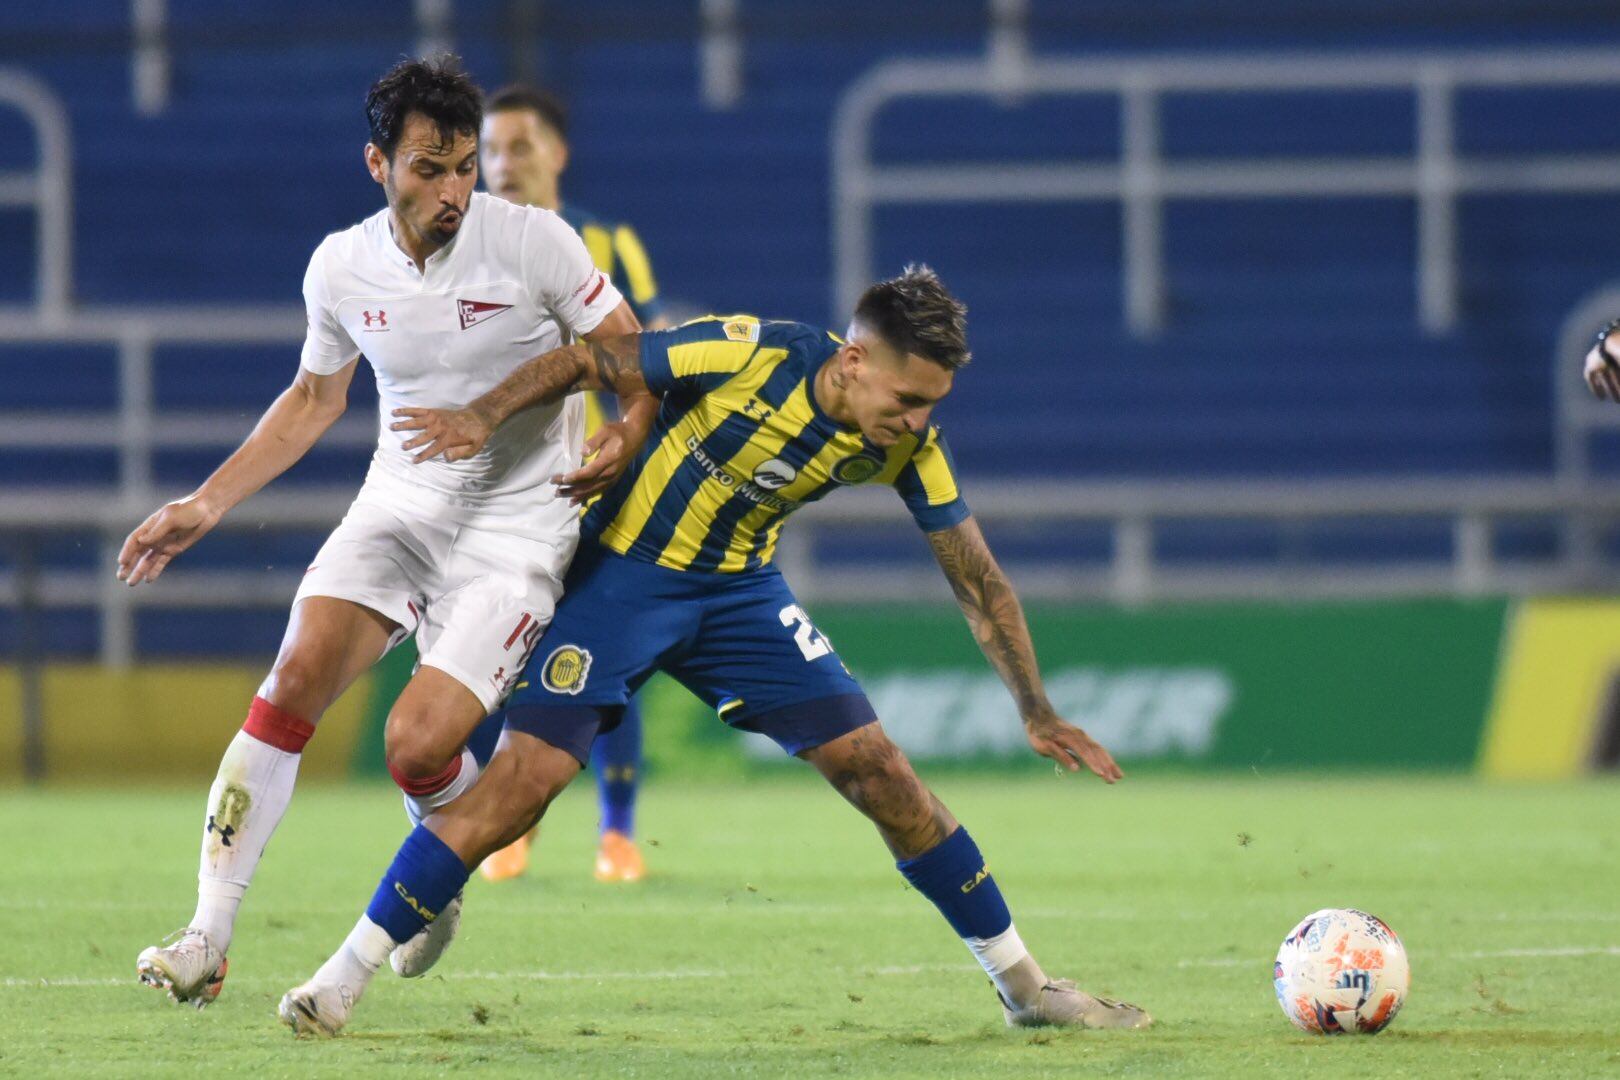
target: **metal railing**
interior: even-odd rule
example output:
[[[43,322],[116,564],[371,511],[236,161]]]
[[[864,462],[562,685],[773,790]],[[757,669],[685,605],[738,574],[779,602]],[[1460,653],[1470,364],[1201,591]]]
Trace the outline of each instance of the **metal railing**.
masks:
[[[1468,192],[1559,193],[1620,192],[1620,154],[1464,158],[1455,147],[1455,99],[1458,88],[1620,86],[1620,51],[1576,50],[1393,55],[1388,53],[1186,58],[1032,58],[1014,49],[979,60],[895,60],[882,63],[851,85],[840,102],[831,133],[833,195],[834,311],[848,312],[872,275],[872,215],[877,205],[1113,201],[1123,208],[1124,319],[1135,334],[1151,335],[1163,327],[1167,310],[1164,259],[1164,207],[1167,200],[1373,196],[1413,198],[1417,206],[1416,294],[1422,327],[1437,334],[1454,328],[1457,318],[1457,197]],[[1400,90],[1416,95],[1415,153],[1403,156],[1172,160],[1162,152],[1160,104],[1167,93]],[[884,166],[873,164],[873,123],[885,105],[907,99],[976,95],[1004,101],[1027,95],[1116,95],[1121,119],[1121,150],[1118,161]]]
[[[155,355],[159,346],[286,344],[291,372],[304,331],[304,312],[298,309],[80,311],[56,320],[0,308],[0,341],[15,345],[35,343],[104,345],[116,349],[117,391],[115,408],[100,412],[54,413],[0,412],[0,447],[63,448],[107,447],[118,451],[118,483],[115,491],[87,493],[70,489],[36,494],[0,494],[0,529],[39,546],[53,534],[89,529],[100,535],[99,573],[40,573],[36,600],[44,607],[95,606],[99,612],[102,661],[114,666],[128,666],[136,656],[135,609],[138,604],[208,607],[252,606],[291,596],[248,580],[200,578],[194,587],[181,582],[160,597],[157,590],[132,591],[111,577],[111,567],[124,535],[162,501],[181,492],[159,492],[153,481],[153,455],[162,448],[218,447],[222,456],[249,433],[258,415],[219,410],[160,414],[154,405]],[[287,528],[334,523],[341,514],[339,497],[327,491],[312,498],[298,495],[253,504],[274,507],[274,517],[245,507],[240,521],[259,527]],[[375,418],[357,417],[342,419],[326,436],[327,444],[368,448],[377,438]],[[13,575],[0,575],[0,603],[24,607],[26,598]]]
[[[32,129],[38,153],[37,167],[0,172],[0,207],[31,207],[36,216],[36,317],[50,324],[65,319],[72,301],[72,145],[67,112],[57,97],[30,74],[0,69],[0,107],[20,111]]]
[[[1106,598],[1131,603],[1162,599],[1522,592],[1584,589],[1601,582],[1604,526],[1620,518],[1620,491],[1592,484],[1584,456],[1591,431],[1620,426],[1620,409],[1600,407],[1585,397],[1578,366],[1591,330],[1620,309],[1620,286],[1596,294],[1570,315],[1556,358],[1560,472],[1556,479],[1306,483],[1088,484],[1021,480],[968,482],[969,499],[993,531],[1106,529],[1111,537],[1106,557],[1016,560],[1011,570],[1025,595],[1051,599]],[[113,556],[127,531],[173,491],[156,490],[152,454],[163,447],[230,447],[246,434],[256,417],[238,412],[161,412],[154,406],[155,364],[165,346],[285,344],[291,357],[303,335],[303,312],[298,308],[75,310],[71,305],[71,158],[65,114],[50,92],[28,78],[0,73],[0,101],[18,104],[28,116],[41,146],[41,167],[33,173],[0,175],[0,193],[38,209],[41,233],[38,301],[26,309],[0,309],[0,342],[98,344],[117,351],[118,404],[107,412],[0,414],[0,446],[114,447],[120,460],[115,490],[0,494],[0,528],[16,551],[11,570],[0,574],[0,603],[32,612],[89,606],[99,612],[101,657],[108,665],[129,665],[137,655],[135,612],[140,606],[225,609],[284,606],[296,590],[297,572],[191,570],[182,559],[155,588],[127,589],[112,577]],[[1448,522],[1452,540],[1448,557],[1394,564],[1323,560],[1274,565],[1195,564],[1163,557],[1159,539],[1169,526],[1235,520],[1280,523],[1305,528],[1333,521]],[[911,532],[897,500],[883,492],[854,490],[808,510],[785,535],[778,558],[808,597],[889,601],[948,595],[919,543],[912,563],[876,570],[832,564],[826,557],[845,531],[896,524]],[[220,528],[322,529],[338,521],[354,491],[273,488],[233,511]],[[1530,561],[1499,558],[1495,538],[1502,522],[1554,518],[1571,540],[1549,559]],[[840,193],[870,200],[896,196],[901,180],[914,181],[925,198],[958,198],[957,179],[934,182],[915,170],[846,171],[839,159]],[[996,64],[951,64],[961,85],[1033,90],[1042,66],[1008,45]],[[1183,190],[1173,168],[1149,159],[1131,176],[1083,173],[1099,190],[1130,190],[1152,217],[1158,200]],[[92,571],[40,570],[38,552],[64,533],[87,531],[101,537],[97,567]],[[847,134],[852,116],[869,121],[903,65],[887,65],[846,100],[838,129]],[[1607,190],[1620,183],[1593,175],[1585,158],[1573,178],[1541,175],[1551,158],[1500,175],[1540,181],[1538,190],[1564,190],[1576,182]],[[1075,190],[1065,166],[993,190],[1041,199]],[[369,447],[377,435],[373,420],[356,417],[341,422],[326,438],[346,446]],[[1421,179],[1408,165],[1384,164],[1350,173],[1360,182],[1381,176],[1400,191]],[[1218,62],[1212,67],[1181,67],[1182,77],[1217,84],[1235,75]],[[1500,61],[1468,69],[1469,81],[1522,69]],[[1110,87],[1141,65],[1086,70]],[[1163,86],[1129,82],[1138,109]],[[1393,61],[1380,78],[1409,78],[1411,60]],[[1565,71],[1571,82],[1593,74],[1590,56]],[[1256,177],[1236,165],[1227,185],[1233,192]],[[1318,191],[1325,168],[1303,176],[1305,192]],[[839,247],[842,281],[849,282],[848,246]],[[1247,77],[1265,70],[1264,61],[1246,61]],[[1606,63],[1620,83],[1620,57]],[[1443,173],[1456,163],[1428,162]],[[1312,66],[1318,79],[1334,71]]]

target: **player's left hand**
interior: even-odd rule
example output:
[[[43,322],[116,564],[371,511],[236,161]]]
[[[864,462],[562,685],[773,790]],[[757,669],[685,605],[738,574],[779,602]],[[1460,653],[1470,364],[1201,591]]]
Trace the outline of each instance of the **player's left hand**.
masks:
[[[1053,713],[1025,719],[1026,735],[1033,749],[1041,755],[1052,759],[1071,772],[1077,772],[1082,764],[1110,785],[1123,777],[1123,773],[1108,751],[1078,727],[1066,722]]]
[[[430,409],[405,407],[393,410],[393,416],[402,418],[390,425],[390,430],[421,432],[402,444],[401,449],[407,452],[417,450],[413,460],[419,464],[441,454],[447,462],[456,462],[472,457],[482,449],[493,430],[493,426],[479,413],[471,409]]]
[[[646,432],[636,425],[623,421],[604,422],[594,435],[586,440],[583,449],[586,460],[582,467],[572,472],[553,476],[561,495],[567,497],[572,505],[579,505],[610,488],[630,465],[645,441]]]

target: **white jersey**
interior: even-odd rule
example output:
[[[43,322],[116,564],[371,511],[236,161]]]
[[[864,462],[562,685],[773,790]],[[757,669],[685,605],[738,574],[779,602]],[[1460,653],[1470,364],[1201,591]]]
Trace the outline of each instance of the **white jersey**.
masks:
[[[476,456],[454,464],[437,459],[417,465],[400,445],[416,433],[389,431],[394,408],[459,408],[491,389],[522,363],[592,330],[621,302],[621,294],[593,262],[580,237],[556,214],[475,192],[453,242],[428,258],[422,271],[395,243],[387,208],[344,231],[329,235],[314,252],[303,285],[309,323],[301,365],[316,374],[334,374],[362,353],[374,369],[380,400],[380,437],[362,497],[384,500],[424,514],[474,517],[493,525],[565,535],[576,526],[575,511],[557,493],[549,478],[579,467],[584,423],[582,397],[574,394],[555,405],[528,409],[506,420]]]

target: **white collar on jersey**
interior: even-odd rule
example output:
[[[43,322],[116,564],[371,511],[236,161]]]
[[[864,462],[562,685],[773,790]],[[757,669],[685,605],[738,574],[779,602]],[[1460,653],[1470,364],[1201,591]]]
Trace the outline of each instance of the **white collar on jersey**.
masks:
[[[380,215],[382,221],[379,242],[387,244],[391,258],[399,258],[402,265],[414,272],[418,271],[415,261],[399,244],[394,233],[392,207],[386,207]],[[480,192],[474,192],[470,199],[460,227],[450,241],[433,253],[425,260],[422,270],[445,260],[455,248],[458,240],[471,225]]]

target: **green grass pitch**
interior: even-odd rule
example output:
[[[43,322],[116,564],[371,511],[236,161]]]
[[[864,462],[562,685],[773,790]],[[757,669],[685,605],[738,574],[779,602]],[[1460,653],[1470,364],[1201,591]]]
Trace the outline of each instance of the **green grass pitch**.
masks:
[[[204,783],[166,785],[162,793],[58,789],[0,791],[0,905],[11,927],[0,960],[0,1074],[344,1076],[401,1069],[537,1076],[1380,1076],[1616,1076],[1620,1058],[1620,783],[1498,787],[1460,778],[1131,778],[1113,790],[1034,767],[1018,777],[936,775],[935,790],[974,831],[1030,945],[1049,972],[1150,1007],[1159,1024],[1144,1033],[1007,1032],[984,977],[925,900],[906,890],[870,827],[810,775],[705,786],[660,779],[646,789],[641,820],[653,877],[640,887],[601,886],[589,878],[594,802],[582,783],[554,806],[528,879],[495,887],[474,878],[460,939],[433,975],[413,984],[382,973],[342,1039],[296,1042],[274,1017],[279,994],[315,969],[353,923],[405,829],[397,795],[385,787],[305,788],[271,846],[243,912],[223,997],[200,1015],[135,984],[134,955],[189,917]],[[1406,1009],[1388,1032],[1372,1038],[1315,1039],[1289,1027],[1273,999],[1269,963],[1282,936],[1305,913],[1324,906],[1361,906],[1387,919],[1406,940],[1415,978]]]

